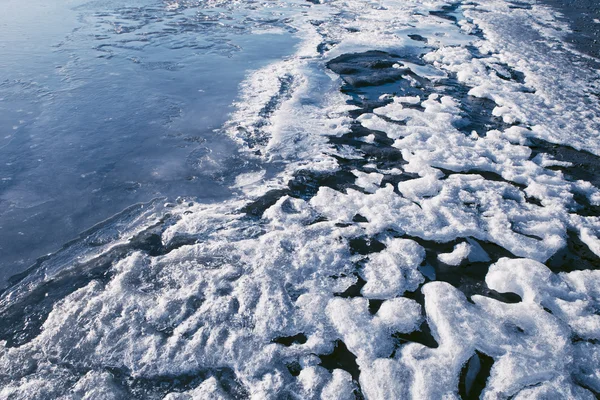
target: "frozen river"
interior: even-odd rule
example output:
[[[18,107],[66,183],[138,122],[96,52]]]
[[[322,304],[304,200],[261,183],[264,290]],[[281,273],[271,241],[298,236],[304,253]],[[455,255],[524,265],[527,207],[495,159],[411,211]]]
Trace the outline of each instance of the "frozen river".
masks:
[[[596,399],[600,394],[600,85],[598,65],[598,6],[589,2],[536,1],[298,0],[106,1],[21,4],[7,0],[0,18],[0,137],[0,377],[0,399],[384,399]]]

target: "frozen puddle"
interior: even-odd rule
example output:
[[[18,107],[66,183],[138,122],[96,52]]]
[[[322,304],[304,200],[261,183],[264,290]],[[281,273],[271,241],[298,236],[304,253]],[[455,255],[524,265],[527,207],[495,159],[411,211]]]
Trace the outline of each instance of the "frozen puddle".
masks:
[[[600,110],[596,75],[561,40],[567,28],[551,10],[532,2],[465,3],[388,1],[373,3],[334,0],[322,2],[288,1],[273,5],[302,41],[295,55],[251,73],[241,86],[235,112],[220,131],[237,142],[242,153],[257,162],[239,174],[232,185],[236,198],[211,205],[188,201],[133,207],[13,280],[0,299],[0,398],[302,399],[545,399],[550,398],[593,399],[600,395],[600,195],[598,184]],[[255,3],[214,1],[209,6],[254,10]]]

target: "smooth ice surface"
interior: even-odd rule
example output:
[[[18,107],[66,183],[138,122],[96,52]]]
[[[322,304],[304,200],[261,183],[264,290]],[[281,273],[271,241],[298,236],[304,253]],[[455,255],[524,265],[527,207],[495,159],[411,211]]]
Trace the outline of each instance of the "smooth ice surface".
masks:
[[[218,0],[164,3],[166,10],[184,10],[206,16],[216,9],[228,16],[243,15],[255,34],[273,35],[276,28],[291,32],[299,43],[290,55],[249,71],[240,85],[230,118],[215,133],[232,144],[246,164],[235,163],[224,185],[233,195],[213,202],[187,200],[160,202],[129,209],[122,217],[107,222],[13,281],[0,298],[0,398],[20,399],[74,397],[183,399],[224,398],[277,399],[472,399],[594,399],[600,391],[600,289],[600,195],[597,172],[600,150],[597,75],[587,59],[563,41],[570,28],[555,11],[536,2],[451,3],[444,1],[285,1],[266,3]]]
[[[261,32],[252,33],[256,25],[241,11],[226,14],[216,8],[199,13],[192,3],[175,8],[162,1],[140,0],[125,2],[77,0],[50,4],[44,1],[23,2],[7,0],[0,11],[0,67],[3,71],[0,83],[0,161],[0,287],[4,287],[7,278],[28,268],[39,257],[55,251],[83,231],[134,204],[162,197],[190,196],[207,201],[221,200],[231,195],[228,186],[238,170],[251,163],[237,154],[237,148],[231,141],[213,131],[225,122],[240,83],[248,71],[259,68],[292,52],[296,42],[287,31],[263,32],[269,27],[281,27],[278,18],[259,25]]]

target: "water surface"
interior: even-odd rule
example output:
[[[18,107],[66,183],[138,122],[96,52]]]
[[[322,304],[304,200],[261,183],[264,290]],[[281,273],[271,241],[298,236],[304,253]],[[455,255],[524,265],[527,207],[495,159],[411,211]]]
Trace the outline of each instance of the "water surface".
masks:
[[[275,33],[252,34],[253,24],[224,10],[212,9],[204,13],[196,8],[175,7],[157,0],[119,1],[20,2],[9,0],[0,16],[0,194],[0,285],[10,276],[31,265],[37,257],[53,251],[82,231],[133,204],[161,197],[189,196],[207,201],[223,200],[229,193],[226,183],[233,165],[243,165],[232,142],[215,132],[227,118],[239,84],[249,71],[254,70],[293,51],[294,39],[282,30]]]

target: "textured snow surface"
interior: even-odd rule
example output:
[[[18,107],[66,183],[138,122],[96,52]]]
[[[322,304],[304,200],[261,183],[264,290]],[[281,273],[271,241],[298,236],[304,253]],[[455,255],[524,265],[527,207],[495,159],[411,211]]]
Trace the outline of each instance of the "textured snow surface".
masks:
[[[594,399],[600,392],[600,196],[598,176],[600,112],[596,76],[562,43],[561,34],[568,29],[551,10],[531,2],[448,3],[444,1],[289,1],[269,3],[267,10],[302,39],[294,56],[248,74],[232,117],[219,133],[233,136],[261,167],[240,174],[234,183],[238,198],[219,204],[199,204],[189,200],[132,210],[119,225],[102,226],[83,242],[72,244],[40,264],[0,296],[0,399],[122,399],[329,399]],[[215,1],[184,4],[188,7],[219,7],[228,12],[260,13],[256,30],[266,29],[265,7],[257,2]]]

